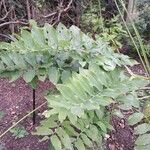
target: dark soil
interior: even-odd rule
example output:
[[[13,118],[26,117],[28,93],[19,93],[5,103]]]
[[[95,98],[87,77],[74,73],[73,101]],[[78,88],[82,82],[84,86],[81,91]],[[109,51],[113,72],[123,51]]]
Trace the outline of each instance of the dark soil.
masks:
[[[13,83],[8,83],[10,82],[6,79],[0,79],[0,111],[3,111],[5,114],[1,121],[0,122],[0,133],[2,133],[6,130],[15,122],[32,110],[32,89],[21,79],[20,79]],[[30,134],[39,123],[41,119],[40,114],[42,112],[46,109],[46,105],[45,105],[37,112],[36,113],[38,114],[36,118],[36,123],[33,127],[32,120],[32,116],[25,119],[20,125],[23,125],[25,128],[29,133],[27,136],[20,139],[15,139],[10,132],[5,135],[1,140],[0,138],[0,145],[4,145],[4,150],[48,150],[48,147],[49,141],[41,142],[39,142],[39,137]],[[112,118],[111,122],[115,130],[108,134],[105,140],[106,145],[105,148],[107,150],[133,150],[134,148],[134,141],[133,132],[131,128],[126,124],[125,120],[123,120],[119,118]],[[36,91],[36,107],[43,103],[44,101],[43,97],[44,93],[44,91],[49,89],[53,87],[48,81],[44,82],[44,83],[40,82],[38,87]],[[135,66],[135,67],[131,68],[133,72],[142,75],[144,75],[144,71],[140,64]]]
[[[0,122],[0,133],[2,133],[6,130],[11,126],[13,122],[15,122],[32,110],[32,90],[24,81],[20,79],[13,83],[8,83],[10,82],[6,79],[0,79],[0,111],[3,111],[5,114],[3,118]],[[39,137],[34,136],[30,134],[29,135],[25,137],[20,139],[15,139],[12,135],[11,137],[11,133],[8,133],[0,140],[0,144],[4,145],[4,150],[47,150],[48,148],[48,142],[39,142]],[[36,91],[36,107],[43,103],[44,102],[43,97],[43,91],[50,89],[53,86],[47,81],[44,83],[39,83],[39,86]],[[32,116],[26,119],[21,123],[29,133],[33,131],[34,130],[34,126],[32,124]],[[39,114],[47,107],[45,106],[44,106],[37,112],[35,112]],[[41,117],[37,116],[36,120],[36,124],[35,127],[39,122]]]
[[[123,119],[121,119],[117,117],[113,117],[111,120],[111,122],[115,130],[109,133],[108,136],[107,140],[106,141],[106,146],[105,150],[134,150],[134,142],[133,129],[132,129],[127,125],[125,120]]]

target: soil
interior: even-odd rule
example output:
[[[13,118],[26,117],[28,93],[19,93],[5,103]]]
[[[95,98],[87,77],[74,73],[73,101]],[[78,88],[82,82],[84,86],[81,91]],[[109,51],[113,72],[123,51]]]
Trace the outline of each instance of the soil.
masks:
[[[2,133],[9,128],[12,124],[14,122],[18,120],[32,110],[32,89],[21,79],[20,79],[13,83],[8,83],[10,82],[6,79],[0,79],[0,111],[3,111],[5,115],[4,116],[0,122],[0,133]],[[15,139],[12,135],[11,137],[11,133],[7,133],[0,141],[0,145],[4,145],[4,150],[48,150],[48,142],[39,142],[39,137],[34,136],[30,134],[27,136],[23,138],[17,139]],[[53,86],[47,81],[44,83],[40,82],[38,87],[36,91],[36,107],[43,103],[44,101],[43,99],[44,91],[49,89]],[[43,112],[46,108],[46,106],[44,106],[37,112],[35,112],[39,114],[38,115],[36,119],[36,124],[37,125],[33,126],[32,121],[32,116],[27,118],[21,123],[29,133],[31,133],[38,124],[40,120],[40,112]]]
[[[0,133],[2,133],[6,130],[15,122],[32,110],[32,89],[21,79],[20,79],[13,83],[9,83],[8,79],[0,79],[0,111],[2,111],[6,114],[4,116],[0,121]],[[32,123],[32,117],[28,117],[19,125],[23,125],[25,128],[29,133],[27,136],[19,139],[15,139],[10,132],[5,135],[0,141],[0,145],[4,146],[3,150],[48,150],[49,141],[41,142],[39,141],[39,137],[30,134],[39,123],[41,119],[40,114],[46,109],[46,105],[45,105],[37,112],[36,123],[34,126]],[[126,124],[125,120],[119,118],[113,117],[111,121],[112,124],[115,130],[110,133],[109,132],[105,141],[105,149],[108,150],[133,150],[134,148],[134,143],[133,130]],[[36,107],[43,103],[45,100],[43,99],[44,91],[53,88],[52,84],[48,82],[48,80],[43,83],[44,82],[39,82],[39,85],[36,91]],[[144,75],[144,71],[141,65],[135,65],[137,66],[131,68],[134,73],[137,73],[141,75]],[[1,146],[0,149],[1,150]]]

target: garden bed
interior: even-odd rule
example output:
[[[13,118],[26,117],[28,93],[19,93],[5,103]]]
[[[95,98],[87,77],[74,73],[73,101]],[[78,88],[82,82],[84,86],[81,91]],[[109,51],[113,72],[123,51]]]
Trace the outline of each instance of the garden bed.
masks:
[[[0,122],[0,132],[2,133],[6,130],[11,126],[13,122],[15,122],[24,116],[29,112],[32,110],[32,89],[21,79],[20,79],[13,83],[9,83],[9,80],[5,79],[0,79],[0,111],[2,111],[5,113],[4,116]],[[32,120],[32,116],[27,118],[22,122],[18,125],[24,126],[28,133],[30,133],[30,134],[24,137],[19,139],[15,139],[10,132],[5,135],[0,142],[1,145],[4,145],[4,150],[47,150],[48,148],[49,141],[41,142],[39,141],[39,137],[37,136],[31,135],[31,133],[39,123],[39,121],[42,119],[41,112],[45,111],[46,105],[40,109],[36,113],[38,114],[36,118],[36,123],[33,127]],[[127,124],[126,126],[125,120],[122,120],[118,118],[112,118],[112,124],[114,127],[115,131],[114,131],[110,133],[106,136],[106,144],[105,149],[108,150],[133,150],[134,148],[134,142],[133,131]],[[48,90],[53,87],[51,83],[48,81],[43,82],[40,82],[38,87],[36,91],[36,107],[43,103],[44,102],[43,97],[45,90]],[[145,75],[144,71],[141,65],[136,65],[130,69],[134,72],[141,75]]]

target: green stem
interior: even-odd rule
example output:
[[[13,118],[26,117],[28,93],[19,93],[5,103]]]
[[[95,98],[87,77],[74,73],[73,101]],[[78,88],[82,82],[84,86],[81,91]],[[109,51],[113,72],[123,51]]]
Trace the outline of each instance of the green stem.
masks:
[[[119,0],[121,4],[126,12],[130,22],[133,28],[139,42],[141,50],[142,50],[142,52],[145,62],[147,68],[147,72],[150,76],[150,62],[148,60],[147,54],[146,54],[142,40],[138,31],[133,20],[131,18],[129,12],[128,14],[128,10],[127,10],[125,5],[123,1],[121,0]]]
[[[115,3],[120,15],[125,26],[130,38],[131,38],[132,41],[135,47],[140,59],[147,74],[148,74],[148,71],[146,66],[143,60],[139,50],[135,42],[134,38],[133,38],[129,29],[127,25],[126,21],[125,21],[120,9],[117,2],[115,1],[117,0],[114,0]]]

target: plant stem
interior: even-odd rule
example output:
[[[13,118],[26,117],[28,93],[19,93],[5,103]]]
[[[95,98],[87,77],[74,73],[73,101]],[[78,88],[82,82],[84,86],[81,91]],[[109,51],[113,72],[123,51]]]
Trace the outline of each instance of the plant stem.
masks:
[[[19,120],[10,127],[4,132],[0,135],[0,139],[1,138],[13,128],[26,118],[32,114],[34,112],[46,104],[48,102],[45,102],[43,103],[35,109],[30,112]]]
[[[33,89],[33,110],[36,110],[35,109],[35,89]],[[33,121],[33,125],[35,125],[36,114],[35,111],[33,113],[33,119],[32,117]]]
[[[137,99],[141,100],[145,99],[150,98],[150,94],[149,96],[145,96]]]
[[[134,38],[133,38],[129,29],[127,25],[126,21],[125,21],[120,9],[117,2],[115,1],[117,0],[114,0],[115,3],[121,17],[124,24],[131,39],[133,43],[133,44],[135,47],[140,59],[147,74],[149,74],[149,73],[146,66],[144,61],[143,60],[139,50],[135,42]]]
[[[141,50],[143,55],[146,66],[145,65],[147,73],[150,75],[150,62],[149,61],[146,53],[144,47],[141,37],[136,27],[134,22],[131,18],[129,13],[125,6],[124,2],[121,0],[119,0],[119,1],[123,7],[126,12],[130,22],[132,26],[137,37],[138,41],[140,45]],[[115,0],[115,4],[116,2],[116,0]]]

